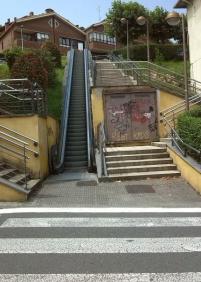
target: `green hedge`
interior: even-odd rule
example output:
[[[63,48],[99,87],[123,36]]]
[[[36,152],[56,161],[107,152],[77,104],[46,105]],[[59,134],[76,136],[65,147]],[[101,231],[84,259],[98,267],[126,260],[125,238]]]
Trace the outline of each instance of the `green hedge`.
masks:
[[[184,142],[190,145],[198,150],[201,150],[201,107],[199,107],[197,108],[188,112],[186,112],[178,117],[177,130],[178,133]]]
[[[166,44],[151,44],[150,47],[150,56],[152,61],[159,60],[168,60],[166,61],[173,60],[182,60],[182,46],[180,45]],[[129,47],[129,56],[131,60],[142,61],[140,60],[144,61],[147,60],[147,45],[134,45]],[[127,48],[125,47],[114,51],[114,54],[118,55],[122,55],[125,59],[127,56]]]

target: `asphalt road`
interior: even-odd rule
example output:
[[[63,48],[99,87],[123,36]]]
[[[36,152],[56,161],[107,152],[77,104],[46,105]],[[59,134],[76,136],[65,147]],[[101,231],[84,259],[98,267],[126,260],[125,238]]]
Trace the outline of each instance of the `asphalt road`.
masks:
[[[0,281],[91,281],[128,281],[139,282],[161,281],[174,282],[181,281],[196,282],[201,281],[201,213],[131,213],[58,213],[44,212],[42,213],[13,213],[0,215]]]

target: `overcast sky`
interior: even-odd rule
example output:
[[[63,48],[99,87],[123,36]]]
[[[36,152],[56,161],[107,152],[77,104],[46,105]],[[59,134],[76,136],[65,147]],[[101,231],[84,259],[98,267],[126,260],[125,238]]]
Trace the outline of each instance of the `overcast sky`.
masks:
[[[12,21],[14,17],[21,17],[28,14],[32,11],[37,14],[43,12],[47,8],[51,8],[75,24],[86,27],[93,23],[97,22],[100,19],[104,19],[106,13],[111,6],[112,0],[0,0],[0,24],[4,24],[9,17]],[[135,2],[139,2],[148,8],[153,9],[158,5],[163,7],[170,11],[172,10],[177,0],[139,0]]]

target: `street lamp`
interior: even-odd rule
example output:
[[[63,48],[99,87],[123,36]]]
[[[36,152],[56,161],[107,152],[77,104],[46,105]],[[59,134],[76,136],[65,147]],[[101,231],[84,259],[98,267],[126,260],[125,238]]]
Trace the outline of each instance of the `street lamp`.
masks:
[[[150,42],[149,27],[149,20],[143,16],[139,16],[141,17],[138,17],[136,21],[138,25],[143,26],[146,24],[147,34],[147,61],[150,62]]]
[[[121,18],[121,23],[123,24],[127,24],[127,60],[129,60],[129,34],[128,23],[128,19],[124,18]]]
[[[187,50],[186,41],[185,24],[185,18],[184,14],[180,14],[176,12],[172,12],[168,14],[166,18],[167,23],[171,26],[176,26],[180,24],[181,22],[182,26],[183,44],[184,69],[184,73],[185,91],[185,96],[186,106],[186,110],[189,111],[189,97],[188,80],[187,63]]]
[[[21,46],[22,52],[24,50],[24,46],[23,33],[23,27],[25,26],[21,25],[20,27],[21,33]]]

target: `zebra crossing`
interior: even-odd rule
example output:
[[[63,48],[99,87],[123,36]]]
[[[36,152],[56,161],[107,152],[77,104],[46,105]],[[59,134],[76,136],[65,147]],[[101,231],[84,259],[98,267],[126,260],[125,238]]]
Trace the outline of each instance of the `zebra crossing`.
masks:
[[[32,212],[0,213],[0,281],[69,281],[85,281],[89,282],[96,281],[114,282],[118,281],[145,282],[160,282],[164,281],[171,282],[201,282],[201,212],[148,212],[126,212],[122,213],[92,212],[61,212]]]

